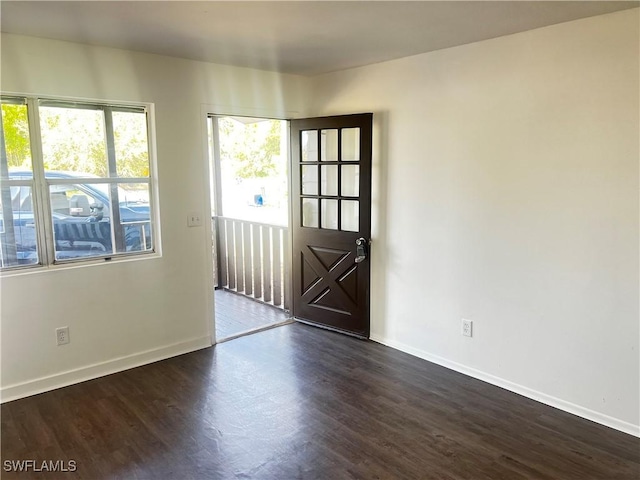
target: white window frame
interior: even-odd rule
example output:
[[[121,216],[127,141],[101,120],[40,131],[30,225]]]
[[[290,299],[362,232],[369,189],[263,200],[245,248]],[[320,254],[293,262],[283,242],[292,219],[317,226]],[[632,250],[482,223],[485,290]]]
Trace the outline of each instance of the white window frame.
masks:
[[[128,102],[116,102],[100,100],[27,95],[18,93],[0,93],[3,100],[10,100],[27,106],[29,133],[32,164],[32,178],[20,180],[10,178],[5,170],[6,165],[0,165],[0,181],[4,187],[19,186],[27,186],[31,188],[32,205],[35,222],[38,262],[30,265],[13,265],[0,268],[0,275],[18,272],[82,264],[97,264],[124,259],[156,257],[160,255],[160,234],[157,171],[155,140],[154,105],[150,103]],[[108,177],[45,178],[40,123],[39,106],[44,106],[101,110],[104,114],[103,118],[105,130],[105,146],[107,150]],[[82,185],[85,184],[109,184],[109,217],[112,248],[114,252],[98,255],[56,260],[56,253],[52,212],[50,201],[50,186],[55,185]],[[145,113],[147,134],[147,147],[149,163],[149,177],[121,177],[117,175],[112,117],[113,111],[125,111]],[[148,249],[126,252],[122,230],[115,225],[121,225],[118,196],[118,185],[125,183],[147,184],[149,193],[149,219],[152,247]],[[145,235],[141,235],[144,244]]]

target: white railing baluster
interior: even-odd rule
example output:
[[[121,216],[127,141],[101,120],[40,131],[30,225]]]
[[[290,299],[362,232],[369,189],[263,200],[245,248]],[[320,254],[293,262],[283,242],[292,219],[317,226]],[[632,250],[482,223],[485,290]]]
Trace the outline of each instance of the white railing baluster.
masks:
[[[282,281],[281,268],[282,270],[281,261],[281,229],[277,227],[272,227],[273,236],[272,240],[273,244],[272,247],[273,255],[272,260],[273,282],[273,304],[276,306],[282,306]]]
[[[244,292],[244,266],[242,246],[242,221],[238,220],[234,220],[234,245],[236,265],[236,292]]]
[[[253,296],[252,264],[252,259],[251,236],[252,225],[247,222],[243,222],[242,226],[243,234],[243,248],[244,274],[244,293],[248,296]]]
[[[226,251],[225,253],[228,260],[228,275],[229,279],[228,284],[228,288],[231,290],[236,290],[236,268],[235,255],[234,232],[234,221],[225,219],[226,229]]]
[[[288,257],[289,253],[288,229],[284,227],[223,217],[215,217],[215,224],[218,230],[216,247],[220,250],[220,269],[217,280],[219,286],[239,293],[256,300],[288,310],[290,302]]]
[[[288,280],[290,278],[289,265],[289,244],[288,229],[282,228],[283,260],[282,262],[283,266],[283,291],[284,295],[283,308],[286,310],[290,310],[290,293],[291,286]]]
[[[263,250],[263,299],[265,303],[270,303],[272,299],[272,290],[271,267],[271,226],[267,225],[263,225],[261,228],[262,232]]]
[[[262,299],[262,270],[263,258],[261,254],[261,227],[258,225],[252,225],[252,239],[253,261],[253,278],[254,282],[253,287],[253,295],[255,299]]]

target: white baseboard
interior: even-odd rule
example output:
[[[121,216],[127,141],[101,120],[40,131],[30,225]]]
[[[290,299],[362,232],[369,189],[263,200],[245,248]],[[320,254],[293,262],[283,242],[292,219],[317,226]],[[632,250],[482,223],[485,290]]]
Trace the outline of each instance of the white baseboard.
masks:
[[[371,340],[458,372],[483,381],[545,404],[589,420],[640,438],[640,426],[606,415],[572,403],[546,394],[467,366],[407,345],[372,333]]]
[[[86,381],[133,368],[183,354],[206,348],[212,345],[210,335],[158,348],[121,357],[52,375],[21,383],[10,385],[0,389],[0,403],[3,403]]]

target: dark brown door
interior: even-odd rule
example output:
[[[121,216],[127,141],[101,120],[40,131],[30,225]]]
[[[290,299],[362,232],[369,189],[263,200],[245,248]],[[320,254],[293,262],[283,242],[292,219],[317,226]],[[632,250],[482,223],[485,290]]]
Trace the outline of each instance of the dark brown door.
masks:
[[[292,280],[293,284],[293,314],[295,318],[310,323],[367,338],[369,334],[369,316],[370,274],[369,245],[371,225],[371,166],[372,144],[372,114],[352,115],[295,120],[291,121],[293,240]]]

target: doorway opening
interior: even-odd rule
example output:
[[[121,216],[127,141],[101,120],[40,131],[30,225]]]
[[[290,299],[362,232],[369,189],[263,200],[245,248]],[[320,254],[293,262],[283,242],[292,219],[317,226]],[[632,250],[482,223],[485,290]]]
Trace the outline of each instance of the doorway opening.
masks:
[[[212,241],[214,268],[216,337],[217,343],[290,322],[290,297],[289,192],[288,121],[261,118],[233,116],[209,116],[208,123],[211,188]]]

